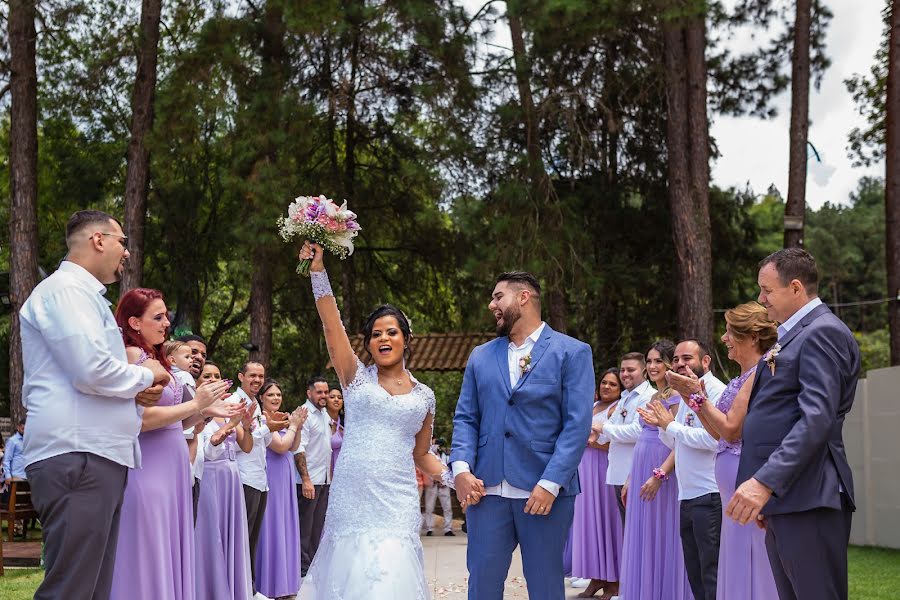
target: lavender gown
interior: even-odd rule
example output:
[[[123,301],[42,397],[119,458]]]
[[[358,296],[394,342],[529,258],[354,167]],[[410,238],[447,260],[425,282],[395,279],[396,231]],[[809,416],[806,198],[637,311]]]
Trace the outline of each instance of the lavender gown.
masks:
[[[300,537],[298,503],[295,485],[293,452],[279,453],[267,448],[266,455],[268,485],[269,489],[266,508],[262,522],[256,557],[256,590],[269,598],[296,595],[300,587]],[[286,430],[275,435],[286,436]]]
[[[765,544],[765,531],[752,524],[742,526],[723,514],[721,531],[717,586],[717,597],[733,600],[765,600],[777,598],[778,595]],[[741,441],[732,444],[720,438],[716,463],[716,478],[720,490],[723,512],[734,493],[741,448]],[[731,381],[723,392],[717,405],[721,411],[727,413],[744,382],[755,374],[756,366]]]
[[[578,470],[583,492],[576,497],[572,530],[573,538],[572,574],[577,577],[615,582],[619,580],[623,540],[623,527],[615,496],[615,487],[605,483],[608,464],[608,451],[589,447],[585,451]],[[598,425],[608,420],[606,408],[594,416],[594,424]]]
[[[671,451],[658,437],[658,429],[641,420],[642,432],[635,447],[629,481],[625,521],[620,595],[623,600],[693,600],[685,568],[680,533],[680,518],[677,481],[674,471],[662,485],[653,501],[645,501],[640,496],[640,488],[652,474],[653,469],[661,466]],[[678,403],[681,399],[677,394],[662,402],[668,408]]]
[[[331,472],[334,473],[334,469],[339,455],[343,440],[344,434],[344,426],[339,422],[331,438],[332,455],[331,456]]]
[[[165,427],[140,433],[141,468],[129,470],[122,508],[111,595],[112,600],[191,600],[195,599],[194,568],[194,538],[191,487],[191,467],[181,421]],[[173,378],[162,394],[158,406],[172,406],[182,401],[182,384]],[[149,358],[143,354],[138,364]]]
[[[252,593],[248,535],[244,497],[236,460],[237,453],[243,452],[237,445],[235,433],[229,434],[219,446],[213,446],[209,441],[211,437],[221,426],[213,420],[204,428],[198,443],[202,445],[204,453],[202,491],[199,498],[197,521],[195,532],[197,568],[196,588],[198,600],[208,599],[227,600],[245,600],[251,597]]]

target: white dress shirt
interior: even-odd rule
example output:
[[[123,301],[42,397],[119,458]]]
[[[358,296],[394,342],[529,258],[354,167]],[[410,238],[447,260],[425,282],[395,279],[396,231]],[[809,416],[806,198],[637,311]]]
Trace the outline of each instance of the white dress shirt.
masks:
[[[715,476],[715,465],[718,446],[717,440],[708,433],[693,410],[682,400],[674,421],[664,430],[659,430],[659,438],[670,448],[675,449],[675,469],[677,477],[679,500],[690,500],[711,493],[718,493],[719,489]],[[710,396],[709,402],[713,402]]]
[[[797,324],[810,312],[823,303],[821,299],[817,297],[811,300],[802,307],[782,324],[778,326],[777,331],[779,341]]]
[[[609,443],[608,464],[606,484],[621,486],[625,484],[631,469],[634,448],[642,432],[642,426],[639,420],[637,408],[642,407],[649,403],[656,391],[651,385],[649,381],[644,381],[630,391],[625,391],[616,405],[615,411],[603,427],[603,434],[597,438],[600,444]]]
[[[255,426],[252,431],[253,447],[249,453],[241,452],[237,453],[237,460],[241,483],[262,492],[268,491],[266,468],[266,448],[272,440],[272,434],[262,418],[262,412],[258,403],[250,398],[241,387],[231,397],[235,401],[252,402],[255,406],[253,421]]]
[[[106,287],[80,265],[64,260],[55,272],[37,285],[20,310],[20,324],[24,370],[23,403],[27,411],[28,424],[24,448],[26,466],[61,454],[76,452],[91,453],[131,468],[140,467],[140,447],[137,439],[142,423],[142,411],[134,401],[135,395],[153,384],[153,374],[149,369],[128,363],[121,332],[105,298]]]
[[[308,416],[301,429],[301,441],[294,454],[305,453],[307,469],[312,485],[331,484],[331,475],[330,471],[332,451],[331,440],[332,435],[331,426],[331,420],[326,407],[319,408],[316,404],[308,399],[305,405],[308,412]],[[298,471],[297,483],[303,483]]]
[[[522,370],[519,364],[520,359],[530,355],[534,346],[541,336],[546,324],[543,322],[525,339],[522,345],[516,346],[511,340],[508,345],[508,365],[511,389],[515,387],[522,375]],[[529,499],[532,490],[525,490],[512,485],[505,479],[498,485],[485,487],[485,495],[494,495],[514,499]],[[541,487],[550,492],[554,497],[558,496],[561,485],[542,478],[538,483]],[[464,461],[456,461],[451,465],[454,477],[464,472],[470,472],[470,465]]]

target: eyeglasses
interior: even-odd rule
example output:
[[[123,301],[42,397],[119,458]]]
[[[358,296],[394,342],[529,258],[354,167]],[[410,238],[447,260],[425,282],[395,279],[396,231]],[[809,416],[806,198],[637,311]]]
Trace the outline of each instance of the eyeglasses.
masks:
[[[110,236],[120,238],[120,242],[123,248],[127,248],[127,244],[128,236],[112,233],[96,232],[103,236]]]

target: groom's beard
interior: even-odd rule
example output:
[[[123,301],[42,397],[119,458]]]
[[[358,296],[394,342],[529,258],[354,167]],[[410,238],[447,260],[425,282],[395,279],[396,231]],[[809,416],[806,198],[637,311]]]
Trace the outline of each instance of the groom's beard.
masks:
[[[521,316],[521,312],[518,306],[514,304],[504,311],[503,311],[501,320],[497,324],[496,330],[498,337],[508,337],[513,327]]]

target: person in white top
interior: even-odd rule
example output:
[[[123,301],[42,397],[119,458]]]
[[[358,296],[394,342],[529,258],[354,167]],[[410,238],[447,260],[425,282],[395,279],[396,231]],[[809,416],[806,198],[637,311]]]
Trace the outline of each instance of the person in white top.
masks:
[[[615,486],[618,507],[624,525],[625,513],[625,506],[622,500],[622,489],[626,482],[631,469],[634,449],[642,429],[638,416],[637,409],[646,405],[656,391],[645,378],[646,359],[643,353],[631,352],[624,355],[620,362],[620,378],[625,388],[613,414],[601,426],[602,433],[597,438],[598,443],[609,444],[608,464],[606,484]]]
[[[318,549],[323,532],[330,489],[331,477],[331,419],[327,411],[327,404],[330,388],[327,380],[320,376],[314,376],[307,381],[307,401],[304,405],[308,412],[308,417],[302,427],[300,444],[295,453],[295,463],[300,477],[298,493],[300,520],[301,550],[301,577],[305,577]]]
[[[105,296],[106,285],[119,281],[129,255],[121,225],[116,219],[101,211],[79,211],[71,216],[66,226],[67,257],[55,272],[37,286],[19,311],[24,368],[23,403],[27,411],[28,430],[24,443],[26,473],[31,485],[33,503],[41,521],[45,545],[45,576],[34,597],[40,600],[64,598],[104,598],[109,596],[118,537],[119,518],[128,469],[140,467],[140,448],[136,439],[141,429],[141,406],[156,405],[170,376],[157,360],[148,360],[140,366],[128,364],[122,337]]]
[[[426,531],[426,536],[432,536],[434,527],[434,512],[436,501],[440,499],[444,520],[444,536],[455,536],[452,530],[452,509],[450,488],[440,481],[432,480],[431,484],[426,484],[424,495],[425,504],[424,519]],[[440,459],[443,464],[449,466],[449,454],[445,451],[446,441],[432,436],[431,452]]]
[[[251,437],[253,442],[251,452],[237,453],[237,462],[244,493],[247,514],[251,565],[255,582],[255,562],[257,546],[267,499],[268,484],[266,470],[266,447],[272,442],[272,433],[287,426],[286,420],[276,422],[271,419],[264,421],[262,411],[257,400],[257,395],[265,379],[265,367],[257,361],[247,361],[241,367],[238,374],[240,386],[230,399],[246,405],[251,404],[255,407],[252,416],[241,422],[245,431],[252,431]],[[253,591],[256,596],[255,584]]]
[[[683,398],[675,418],[657,402],[641,413],[646,421],[658,424],[660,440],[675,451],[675,468],[677,477],[680,506],[680,530],[686,570],[695,600],[714,600],[716,596],[718,563],[722,512],[721,499],[715,476],[715,465],[718,443],[706,430],[689,404],[690,398]],[[707,345],[700,340],[688,339],[681,342],[676,346],[672,369],[681,376],[692,372],[704,383],[709,401],[716,404],[726,386],[710,372],[711,357]]]

